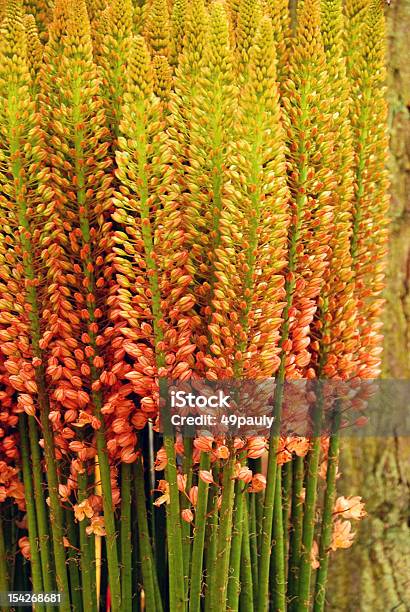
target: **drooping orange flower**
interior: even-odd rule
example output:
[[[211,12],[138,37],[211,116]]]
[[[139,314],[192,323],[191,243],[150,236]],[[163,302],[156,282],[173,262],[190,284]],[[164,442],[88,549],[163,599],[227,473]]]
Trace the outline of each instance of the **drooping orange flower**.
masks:
[[[91,516],[91,522],[86,528],[86,533],[89,535],[93,534],[102,537],[106,536],[104,521],[104,516]]]
[[[339,548],[348,548],[352,546],[355,535],[355,532],[352,532],[352,526],[349,520],[337,520],[334,522],[333,529],[331,547],[332,550],[335,551]]]
[[[248,438],[246,448],[248,457],[254,459],[261,457],[265,453],[267,448],[266,443],[266,439],[263,437],[251,437],[253,438]]]
[[[263,474],[257,473],[252,478],[251,484],[248,488],[248,492],[255,493],[259,493],[263,491],[266,487],[266,478]]]
[[[192,486],[189,492],[189,498],[191,502],[191,503],[194,507],[197,505],[198,495],[198,488],[195,484],[194,486]]]
[[[94,515],[94,510],[88,499],[86,499],[79,503],[74,505],[74,513],[76,520],[81,521],[87,518],[92,518]]]
[[[20,549],[21,554],[23,555],[25,559],[29,560],[31,558],[30,549],[30,544],[28,536],[22,536],[18,541],[18,545]]]
[[[211,472],[207,470],[200,470],[198,476],[199,474],[199,478],[204,482],[208,484],[210,484],[214,483],[212,472]]]
[[[317,570],[320,566],[320,564],[318,556],[319,556],[319,549],[318,544],[316,540],[314,540],[313,543],[310,555],[310,560],[312,569]]]
[[[158,484],[158,490],[163,494],[155,500],[154,503],[155,506],[159,506],[165,503],[167,504],[171,503],[170,502],[169,483],[168,482],[164,480],[160,480]]]
[[[154,466],[154,467],[156,471],[160,471],[164,470],[167,464],[167,457],[166,453],[165,448],[162,448],[158,450],[155,461]]]
[[[189,523],[190,523],[193,521],[194,517],[194,515],[191,509],[187,508],[181,511],[181,516],[183,520]]]
[[[347,496],[349,497],[339,496],[336,501],[333,512],[335,516],[336,515],[342,518],[347,519],[360,520],[366,516],[365,505],[361,496]]]

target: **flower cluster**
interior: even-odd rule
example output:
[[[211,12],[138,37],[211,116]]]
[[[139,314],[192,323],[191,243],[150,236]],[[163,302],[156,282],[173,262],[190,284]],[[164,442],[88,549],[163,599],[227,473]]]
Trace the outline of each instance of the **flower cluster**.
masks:
[[[170,608],[183,612],[187,598],[196,612],[204,596],[206,609],[267,609],[285,609],[285,599],[308,601],[312,568],[318,571],[317,590],[322,594],[329,552],[352,545],[352,521],[365,517],[363,503],[358,496],[336,498],[338,437],[294,431],[303,420],[316,426],[329,411],[326,387],[313,400],[312,380],[330,379],[341,384],[356,377],[357,396],[348,400],[360,408],[369,391],[359,381],[377,376],[380,367],[382,290],[387,236],[386,109],[384,98],[384,18],[380,0],[323,0],[303,0],[294,19],[286,0],[120,0],[7,0],[0,8],[0,519],[13,509],[21,530],[13,544],[31,564],[34,591],[53,590],[72,591],[62,609],[97,609],[102,584],[108,583],[112,610],[131,609],[134,555],[141,567],[145,608],[160,611],[162,590],[154,564],[167,546]],[[159,408],[167,382],[261,381],[275,377],[275,421],[269,436],[218,436],[202,430],[191,440],[163,433]],[[291,398],[281,395],[284,382],[300,380],[304,385]],[[318,476],[326,482],[322,512],[318,512]],[[269,566],[274,567],[277,589],[269,593]],[[320,541],[315,538],[315,521],[320,522]],[[163,538],[163,513],[165,506],[167,538]],[[86,573],[96,565],[95,581]],[[153,521],[146,509],[156,505]]]

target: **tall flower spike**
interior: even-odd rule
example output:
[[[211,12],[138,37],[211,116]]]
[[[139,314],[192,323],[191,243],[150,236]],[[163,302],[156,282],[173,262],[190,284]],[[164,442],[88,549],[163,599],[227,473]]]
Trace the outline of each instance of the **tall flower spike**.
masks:
[[[290,77],[283,85],[283,103],[289,147],[289,182],[292,198],[292,221],[289,234],[289,261],[286,287],[287,297],[284,327],[282,331],[282,347],[285,358],[282,365],[288,377],[303,377],[310,360],[310,355],[307,349],[310,342],[310,326],[317,308],[317,299],[322,287],[330,253],[329,243],[332,233],[333,208],[337,202],[337,182],[334,175],[334,140],[332,110],[332,94],[326,71],[326,60],[320,30],[320,5],[318,0],[306,0],[300,12],[299,21],[290,67]]]
[[[335,175],[338,184],[336,190],[338,198],[334,207],[334,231],[330,244],[332,252],[330,265],[325,274],[326,281],[319,300],[319,311],[315,324],[314,341],[311,345],[313,356],[312,364],[316,367],[319,376],[326,377],[336,376],[346,378],[355,374],[354,369],[358,346],[358,333],[356,323],[356,302],[354,298],[354,278],[350,246],[352,222],[353,176],[353,153],[352,138],[349,118],[350,100],[350,85],[346,72],[346,61],[344,51],[342,2],[338,0],[321,0],[321,28],[327,63],[327,70],[334,96],[333,106],[335,110],[333,125],[335,144],[335,159],[334,163]]]
[[[112,162],[108,155],[110,141],[101,96],[97,68],[93,62],[91,33],[85,2],[72,3],[68,0],[57,0],[53,25],[50,29],[50,42],[46,49],[44,69],[42,75],[44,120],[47,126],[47,142],[49,165],[46,184],[54,191],[53,208],[49,212],[49,235],[43,239],[43,260],[49,283],[45,301],[43,347],[48,353],[47,370],[55,420],[62,419],[74,433],[68,445],[73,464],[80,473],[97,452],[101,478],[110,587],[115,606],[121,607],[113,506],[114,501],[103,414],[104,394],[117,380],[108,375],[104,347],[110,345],[106,306],[107,288],[111,281],[111,267],[109,261],[111,229],[110,214],[111,202]],[[80,425],[88,425],[86,433],[77,433]]]
[[[102,40],[102,53],[98,61],[102,67],[104,99],[107,105],[107,114],[112,132],[116,138],[119,133],[119,124],[121,117],[121,108],[123,101],[123,95],[126,88],[127,74],[126,66],[128,62],[133,32],[133,9],[132,0],[113,0],[106,12],[106,32]]]
[[[177,65],[179,56],[182,51],[184,43],[186,20],[186,15],[188,7],[188,0],[175,0],[171,16],[171,62],[173,65]]]
[[[184,84],[184,74],[177,75],[176,90],[180,95],[178,103],[181,110],[181,123],[178,130],[186,136],[186,160],[178,172],[184,173],[181,179],[184,189],[184,226],[186,245],[189,251],[189,271],[196,274],[195,292],[200,302],[205,323],[209,325],[212,309],[213,285],[216,280],[216,270],[213,260],[217,249],[222,246],[221,240],[224,230],[221,223],[221,213],[224,201],[228,201],[233,195],[229,187],[228,156],[235,113],[237,91],[234,82],[233,55],[230,46],[230,35],[227,17],[224,6],[218,2],[211,5],[209,42],[205,46],[205,50],[197,75],[196,85],[187,79]],[[206,325],[201,334],[199,346],[209,354],[208,340],[209,331]],[[217,359],[221,357],[220,348],[215,345]],[[222,358],[217,369],[222,371],[224,367]],[[183,84],[180,90],[179,75]],[[209,376],[216,377],[215,371]],[[185,50],[189,54],[188,43]]]
[[[381,333],[381,311],[384,301],[380,296],[384,286],[385,261],[388,234],[387,217],[389,198],[387,193],[388,179],[386,160],[388,156],[387,105],[385,98],[385,28],[384,3],[380,0],[372,0],[368,10],[365,22],[361,50],[351,71],[353,104],[351,114],[355,152],[354,170],[355,174],[355,185],[352,242],[351,249],[354,266],[359,313],[359,331],[361,342],[359,358],[360,364],[359,375],[365,378],[373,378],[380,373]]]
[[[38,411],[41,423],[52,517],[52,530],[58,589],[67,592],[68,586],[63,539],[62,511],[58,500],[58,481],[54,450],[54,443],[49,416],[50,407],[46,387],[43,350],[41,344],[41,322],[44,275],[41,267],[39,237],[45,226],[45,211],[50,200],[50,192],[44,191],[39,195],[42,167],[45,156],[41,132],[30,92],[31,87],[29,70],[26,61],[26,37],[23,19],[22,1],[9,0],[6,15],[2,25],[0,51],[0,128],[2,133],[0,155],[0,206],[2,219],[1,226],[1,288],[0,323],[4,324],[1,350],[6,359],[4,365],[9,374],[9,382],[17,392],[18,410],[27,412],[31,417]],[[30,430],[35,439],[37,435],[35,426],[31,422]],[[63,608],[70,610],[68,602]]]
[[[277,79],[280,85],[287,74],[291,43],[291,20],[288,0],[267,0],[268,11],[272,20],[277,60]]]
[[[231,327],[236,349],[231,356],[231,365],[236,376],[244,376],[252,378],[268,378],[274,374],[279,364],[279,329],[282,321],[281,314],[284,304],[284,289],[287,248],[288,207],[289,193],[287,185],[284,134],[281,124],[280,108],[275,66],[275,53],[272,24],[269,18],[264,18],[256,34],[255,40],[249,51],[250,57],[248,78],[240,97],[238,123],[240,127],[235,135],[237,142],[237,159],[232,159],[237,170],[233,178],[234,188],[238,191],[237,202],[241,213],[239,233],[237,211],[228,205],[224,211],[224,221],[226,229],[224,240],[229,248],[225,250],[225,258],[231,253],[230,265],[226,265],[225,259],[221,259],[218,269],[215,294],[223,294],[230,287],[237,286],[238,294],[229,302],[231,313],[238,313],[237,319],[231,315],[227,321],[223,321],[224,309],[214,312],[211,329],[220,332],[212,338],[215,344],[223,335],[223,326]],[[229,278],[231,274],[240,278],[240,283]]]
[[[345,23],[345,42],[348,72],[355,67],[356,60],[356,56],[362,52],[363,36],[367,11],[371,0],[348,0],[344,3]]]
[[[125,376],[132,382],[132,388],[141,398],[141,412],[148,417],[156,417],[158,408],[158,374],[178,377],[189,372],[191,350],[183,350],[185,344],[190,344],[189,319],[185,314],[195,302],[185,289],[191,278],[185,269],[187,254],[182,248],[181,205],[175,197],[170,186],[174,175],[170,165],[172,158],[164,129],[163,104],[153,93],[154,83],[152,66],[144,39],[138,35],[134,41],[129,68],[130,79],[125,97],[121,127],[120,149],[117,154],[117,176],[121,183],[120,191],[116,194],[114,219],[122,228],[115,235],[116,242],[114,263],[117,273],[118,290],[112,317],[123,321],[121,332],[125,338],[124,348],[135,368]],[[132,421],[139,430],[145,421],[137,418]],[[146,274],[146,266],[151,273]]]
[[[40,41],[36,24],[33,15],[26,15],[24,18],[24,23],[26,32],[27,46],[27,56],[33,90],[34,94],[37,92],[39,85],[39,75],[43,57],[43,46]]]
[[[186,18],[184,46],[179,58],[178,65],[175,69],[174,87],[171,93],[169,106],[170,112],[168,118],[169,124],[168,128],[169,142],[173,149],[174,157],[174,169],[177,177],[173,185],[179,200],[187,189],[184,184],[187,164],[188,164],[186,146],[190,139],[189,129],[187,123],[193,96],[198,86],[199,78],[204,62],[204,52],[208,42],[209,16],[205,4],[205,0],[194,0],[188,5]]]
[[[163,377],[184,379],[190,376],[190,364],[193,360],[190,339],[191,320],[187,314],[193,307],[195,300],[184,289],[191,280],[185,269],[187,254],[181,247],[183,236],[181,229],[179,205],[173,196],[171,186],[173,176],[171,151],[168,147],[161,102],[153,93],[152,68],[148,51],[143,38],[138,36],[135,40],[129,67],[130,79],[124,101],[124,118],[122,122],[117,157],[117,176],[121,183],[120,191],[115,194],[116,211],[112,217],[122,228],[115,233],[116,242],[114,264],[117,271],[118,290],[115,302],[114,320],[124,321],[120,329],[125,337],[122,348],[133,363],[133,370],[125,375],[140,398],[142,416],[155,416],[159,402],[159,386]],[[166,474],[169,485],[169,555],[174,564],[175,589],[171,596],[171,608],[176,609],[176,601],[183,602],[183,569],[179,501],[175,463],[174,439],[166,436],[164,442],[167,457]],[[138,430],[144,422],[134,414],[132,422]]]
[[[167,0],[149,0],[146,9],[146,21],[144,29],[144,34],[149,46],[152,55],[159,54],[169,58],[171,54],[171,29],[169,8]]]
[[[161,55],[156,55],[153,60],[154,88],[154,93],[163,100],[169,100],[171,90],[173,84],[172,71],[171,67],[166,57]]]
[[[239,10],[240,2],[240,0],[227,0],[226,3],[227,9],[228,7],[229,15],[230,19],[234,28],[236,28]]]
[[[92,29],[97,24],[102,12],[107,8],[107,4],[106,0],[87,0],[86,4],[87,6],[87,10],[90,23]]]
[[[137,34],[143,35],[145,24],[147,9],[147,3],[143,0],[133,0],[134,16],[133,21],[133,25],[134,35],[139,35]]]
[[[194,0],[188,5],[185,29],[185,35],[183,51],[180,56],[178,65],[176,69],[177,77],[175,85],[178,94],[182,96],[188,96],[192,95],[192,89],[197,84],[199,72],[204,61],[204,51],[208,41],[209,17],[207,9],[204,0]],[[189,103],[187,98],[182,101],[182,107]]]
[[[262,8],[260,0],[240,0],[237,14],[236,35],[236,45],[239,56],[239,70],[243,73],[248,65],[249,61],[249,52],[254,40],[255,34],[262,16]]]
[[[50,164],[44,181],[54,194],[52,205],[47,211],[50,220],[43,238],[43,259],[49,283],[45,303],[43,346],[49,351],[48,368],[51,396],[67,424],[75,422],[80,409],[90,408],[89,388],[99,375],[99,367],[93,372],[89,364],[90,356],[96,354],[95,345],[99,327],[101,291],[104,287],[110,271],[104,260],[108,247],[108,214],[111,177],[109,173],[110,161],[106,156],[109,143],[95,65],[92,61],[92,52],[87,14],[83,2],[74,10],[64,0],[60,0],[56,5],[56,18],[50,30],[50,39],[46,49],[44,66],[41,77],[43,119],[47,127],[47,145]],[[61,64],[61,51],[66,60]],[[79,31],[74,31],[81,24]]]
[[[93,41],[93,45],[95,56],[95,62],[101,53],[102,40],[104,33],[109,29],[104,27],[107,8],[107,4],[106,0],[87,0],[87,10],[91,28],[91,33]]]
[[[53,2],[52,0],[23,0],[24,8],[26,14],[31,14],[34,16],[41,39],[44,43],[47,40],[48,36],[47,30],[52,18]]]

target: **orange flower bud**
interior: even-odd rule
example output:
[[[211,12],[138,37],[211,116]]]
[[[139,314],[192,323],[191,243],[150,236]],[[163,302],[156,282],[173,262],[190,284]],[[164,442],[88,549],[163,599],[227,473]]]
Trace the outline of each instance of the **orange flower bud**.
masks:
[[[200,470],[199,473],[199,478],[204,482],[210,484],[214,482],[212,472],[205,470]]]
[[[181,515],[182,519],[187,522],[190,523],[193,521],[194,517],[192,510],[188,508],[182,510]]]
[[[201,436],[199,437],[194,439],[194,445],[197,449],[205,452],[209,452],[212,450],[213,446],[214,438],[211,436]]]
[[[196,508],[198,496],[198,486],[194,485],[195,486],[192,486],[189,493],[189,497],[191,504]]]

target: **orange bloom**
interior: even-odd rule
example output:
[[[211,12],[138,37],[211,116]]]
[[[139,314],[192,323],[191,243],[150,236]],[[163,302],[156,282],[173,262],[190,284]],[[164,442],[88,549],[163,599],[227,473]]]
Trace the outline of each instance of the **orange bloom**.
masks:
[[[310,448],[310,443],[308,439],[303,437],[288,437],[286,443],[286,447],[290,452],[294,452],[297,456],[302,457],[306,456]]]
[[[183,510],[182,509],[181,515],[182,519],[187,522],[190,523],[193,521],[194,516],[192,511],[188,508]]]
[[[189,493],[189,497],[191,504],[195,507],[197,503],[198,495],[198,488],[195,484],[194,486],[192,486]]]
[[[352,532],[352,526],[350,521],[336,520],[333,527],[332,540],[330,547],[334,552],[339,548],[348,548],[352,545],[355,536],[355,532]]]
[[[205,470],[200,470],[199,473],[199,478],[204,482],[210,484],[214,483],[212,472]]]
[[[251,485],[248,489],[248,491],[254,493],[258,493],[262,491],[266,488],[266,477],[259,473],[253,476],[252,480]]]
[[[247,446],[247,457],[254,459],[261,457],[265,453],[266,449],[266,441],[264,437],[254,437],[248,439]]]
[[[365,505],[360,496],[351,496],[347,497],[341,496],[336,501],[334,508],[334,514],[338,514],[341,518],[348,519],[359,520],[365,517],[367,514],[364,507]]]
[[[228,459],[230,455],[229,449],[224,445],[221,445],[216,449],[215,454],[216,455],[218,459]]]
[[[156,471],[160,471],[164,470],[168,462],[166,453],[165,448],[162,447],[162,448],[158,450],[155,461],[154,466]]]
[[[209,452],[212,451],[214,439],[212,436],[199,436],[198,438],[194,439],[194,445],[197,449],[205,452]]]
[[[251,470],[246,466],[242,466],[238,463],[236,466],[236,474],[238,479],[248,484],[252,481],[252,477],[253,475],[252,470]]]
[[[93,534],[99,536],[103,537],[106,535],[104,521],[104,517],[102,516],[95,516],[91,518],[91,524],[86,527],[86,533],[89,535]]]
[[[59,484],[59,493],[61,500],[61,501],[65,502],[69,500],[68,499],[70,495],[70,489],[67,485],[61,484]]]
[[[164,493],[154,501],[154,505],[159,506],[165,503],[169,505],[170,501],[169,484],[168,482],[164,480],[160,480],[158,486],[158,490]]]
[[[28,536],[23,536],[18,540],[18,544],[20,549],[21,554],[28,560],[30,559],[30,544]]]
[[[87,498],[78,504],[74,505],[74,512],[76,520],[81,521],[87,518],[92,518],[94,514],[94,510],[91,505]]]
[[[313,541],[312,548],[310,554],[310,560],[312,569],[317,569],[320,567],[320,563],[318,558],[319,552],[318,544],[317,541]]]
[[[183,493],[185,491],[187,479],[187,475],[185,474],[179,474],[177,475],[177,479],[178,487],[179,491]]]

